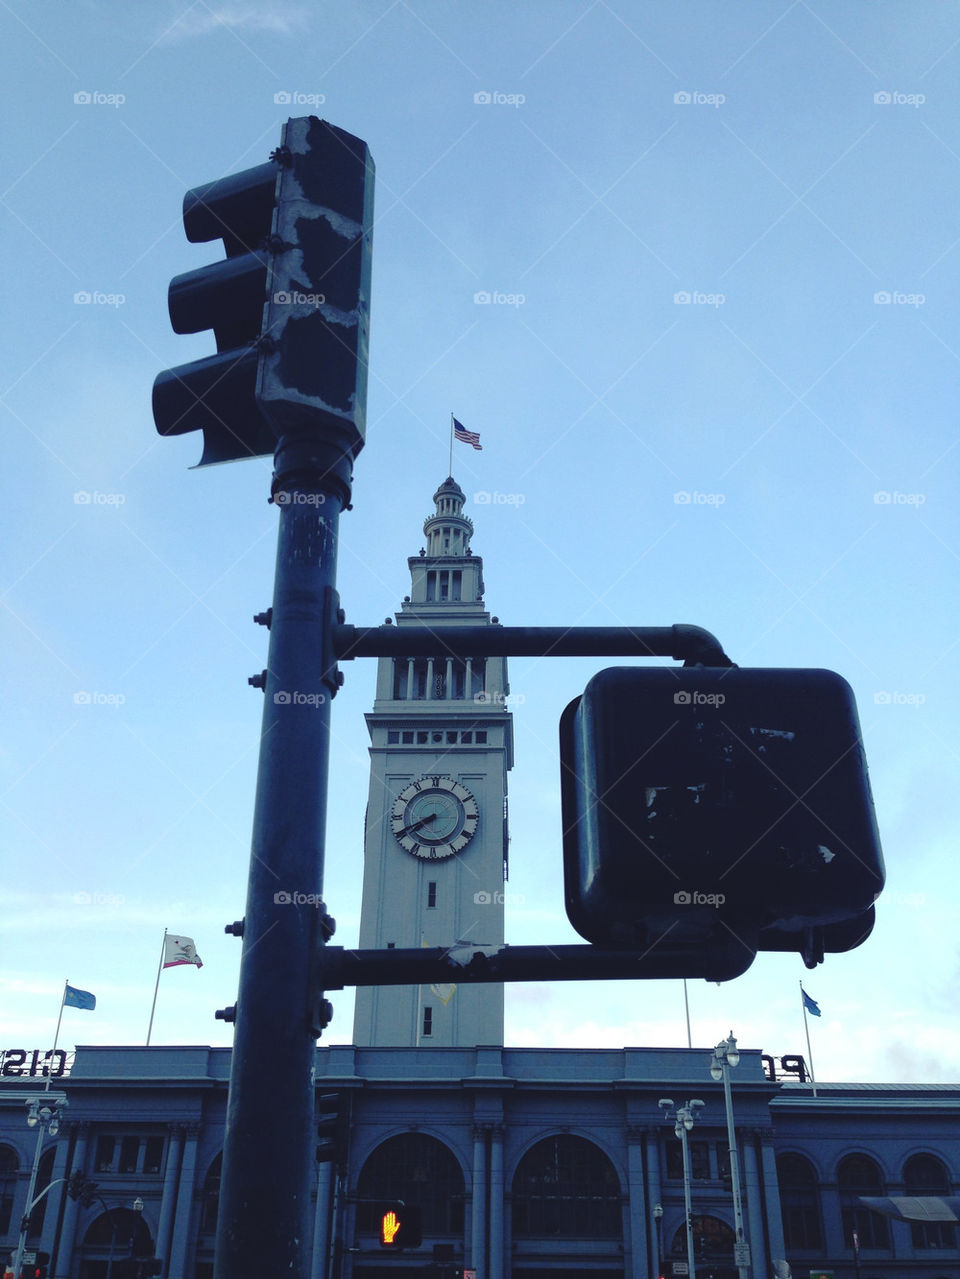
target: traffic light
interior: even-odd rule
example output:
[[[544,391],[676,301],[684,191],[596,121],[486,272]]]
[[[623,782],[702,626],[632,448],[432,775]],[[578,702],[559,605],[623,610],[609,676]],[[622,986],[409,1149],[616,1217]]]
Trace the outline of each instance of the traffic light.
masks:
[[[33,1279],[48,1279],[50,1256],[49,1252],[43,1251],[38,1251],[36,1255],[36,1260],[32,1272]]]
[[[316,1158],[319,1163],[330,1162],[342,1167],[346,1164],[348,1152],[350,1116],[349,1111],[349,1095],[335,1092],[318,1095],[315,1105],[315,1118],[319,1142],[316,1151]]]
[[[421,1215],[419,1206],[395,1202],[383,1208],[380,1217],[380,1243],[382,1247],[397,1249],[419,1247],[422,1242]]]
[[[356,455],[364,442],[370,288],[373,181],[373,163],[364,141],[313,116],[289,120],[270,162],[188,191],[183,204],[184,231],[191,242],[223,241],[226,259],[176,277],[169,287],[169,313],[175,333],[214,330],[218,354],[160,373],[154,383],[153,408],[157,432],[166,436],[201,429],[205,440],[200,465],[274,453],[280,435],[307,433]]]
[[[873,902],[883,887],[884,872],[853,692],[840,676],[820,669],[611,668],[596,675],[560,719],[566,910],[573,925],[588,941],[607,946],[652,947],[662,938],[699,956],[700,976],[717,980],[718,957],[736,946],[745,957],[742,972],[759,949],[799,950],[809,963],[862,942],[873,923]]]
[[[67,1192],[70,1197],[78,1201],[82,1207],[88,1208],[96,1201],[99,1184],[88,1178],[81,1170],[77,1169],[72,1173],[67,1185]]]

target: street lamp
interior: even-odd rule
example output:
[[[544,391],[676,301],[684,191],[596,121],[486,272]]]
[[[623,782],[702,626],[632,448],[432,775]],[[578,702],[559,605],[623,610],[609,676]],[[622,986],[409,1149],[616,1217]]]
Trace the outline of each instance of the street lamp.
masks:
[[[677,1107],[675,1111],[675,1135],[681,1142],[684,1188],[686,1237],[689,1279],[695,1279],[695,1262],[692,1223],[691,1184],[687,1134],[693,1127],[699,1111],[706,1104],[700,1099],[691,1099],[683,1106]],[[673,1099],[663,1098],[658,1101],[659,1107],[665,1111],[665,1118],[669,1119],[669,1110],[674,1107]]]
[[[659,1202],[653,1206],[652,1212],[655,1224],[656,1244],[656,1267],[657,1279],[662,1279],[662,1229],[663,1207]]]
[[[735,1237],[734,1258],[740,1279],[748,1279],[750,1270],[749,1246],[744,1239],[738,1154],[734,1127],[730,1078],[729,1071],[740,1063],[740,1053],[731,1029],[728,1039],[717,1045],[711,1060],[710,1073],[714,1080],[723,1082],[734,1211]]]
[[[56,1136],[59,1131],[61,1109],[68,1104],[65,1096],[52,1096],[49,1092],[26,1100],[27,1109],[26,1124],[31,1129],[37,1129],[37,1139],[27,1192],[26,1209],[22,1219],[19,1238],[13,1262],[14,1275],[20,1275],[31,1223],[31,1214],[36,1204],[46,1191],[35,1197],[36,1184],[43,1143],[44,1135]]]

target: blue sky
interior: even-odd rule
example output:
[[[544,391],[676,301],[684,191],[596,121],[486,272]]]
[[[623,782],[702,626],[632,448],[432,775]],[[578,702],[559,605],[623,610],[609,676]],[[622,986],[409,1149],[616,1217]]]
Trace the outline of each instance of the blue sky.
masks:
[[[706,625],[740,665],[831,667],[857,694],[889,875],[869,943],[807,974],[797,956],[764,955],[733,984],[690,983],[694,1043],[712,1046],[733,1027],[743,1044],[776,1054],[804,1051],[797,978],[822,1005],[812,1044],[818,1078],[939,1080],[960,1078],[956,1001],[960,875],[955,854],[958,389],[960,313],[960,13],[940,3],[651,3],[372,1],[337,4],[8,2],[1,12],[8,58],[2,191],[6,355],[0,397],[7,461],[2,581],[7,672],[3,768],[2,997],[5,1047],[49,1046],[64,976],[98,995],[97,1012],[67,1012],[62,1043],[143,1043],[164,927],[195,937],[205,967],[163,974],[153,1041],[229,1044],[229,1031],[211,1015],[235,996],[240,946],[221,929],[243,911],[261,698],[245,681],[265,664],[266,636],[249,618],[270,603],[277,515],[267,503],[269,460],[194,472],[200,439],[159,440],[149,398],[155,373],[212,352],[212,336],[175,337],[165,314],[168,279],[214,258],[184,240],[179,209],[186,188],[265,160],[287,115],[317,113],[367,140],[378,167],[368,440],[357,464],[353,509],[341,522],[339,589],[350,621],[375,625],[400,605],[433,490],[446,474],[449,411],[483,436],[483,453],[459,446],[454,465],[484,559],[488,606],[505,624]],[[515,943],[576,941],[562,910],[557,719],[603,661],[512,661],[516,737],[507,938]],[[607,1046],[686,1043],[679,982],[508,988],[508,1043]],[[373,663],[353,664],[336,703],[326,895],[346,944],[357,936]],[[353,997],[337,993],[329,1041],[349,1040]]]

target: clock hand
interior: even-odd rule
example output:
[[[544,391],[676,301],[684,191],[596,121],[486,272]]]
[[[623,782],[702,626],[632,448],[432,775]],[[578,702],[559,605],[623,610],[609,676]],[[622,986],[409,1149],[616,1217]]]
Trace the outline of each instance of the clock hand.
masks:
[[[403,836],[417,831],[436,819],[436,813],[432,813],[426,817],[404,828],[397,832],[397,836]]]

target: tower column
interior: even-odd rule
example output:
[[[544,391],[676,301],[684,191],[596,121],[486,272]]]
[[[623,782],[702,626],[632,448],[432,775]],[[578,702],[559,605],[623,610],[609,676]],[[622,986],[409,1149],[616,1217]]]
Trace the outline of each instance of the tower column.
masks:
[[[169,1273],[170,1245],[170,1237],[173,1223],[183,1134],[183,1130],[177,1126],[170,1126],[168,1139],[157,1234],[156,1255],[164,1259],[165,1273]]]
[[[63,1219],[59,1242],[55,1252],[54,1261],[57,1268],[56,1273],[66,1273],[74,1253],[76,1239],[78,1216],[80,1206],[78,1200],[68,1196],[65,1205]],[[90,1135],[90,1124],[86,1122],[76,1123],[77,1137],[71,1166],[73,1170],[86,1172],[87,1149]]]
[[[646,1150],[647,1188],[652,1212],[655,1205],[659,1203],[663,1208],[660,1166],[659,1133],[654,1129],[648,1135]],[[657,1265],[664,1259],[657,1257],[657,1251],[665,1237],[664,1233],[663,1218],[650,1240],[650,1274],[658,1275]]]
[[[498,1124],[491,1126],[489,1208],[489,1279],[503,1279],[504,1267],[504,1225],[503,1126]]]
[[[191,1234],[197,1153],[200,1131],[200,1124],[190,1124],[185,1126],[186,1139],[177,1199],[173,1236],[170,1249],[169,1275],[174,1279],[186,1274],[186,1263]]]
[[[488,1128],[484,1125],[475,1125],[473,1132],[473,1187],[471,1209],[471,1245],[469,1254],[472,1267],[482,1279],[486,1279],[487,1271],[486,1243],[487,1239],[487,1168],[486,1147]]]
[[[647,1215],[645,1198],[645,1181],[643,1161],[643,1145],[647,1129],[640,1127],[629,1127],[627,1131],[628,1153],[628,1189],[627,1212],[629,1221],[630,1259],[627,1272],[631,1279],[645,1279],[648,1272],[656,1275],[656,1271],[648,1271],[648,1260]]]
[[[759,1129],[763,1194],[766,1210],[770,1255],[773,1260],[785,1258],[785,1246],[780,1202],[780,1196],[774,1146],[774,1133],[772,1128]],[[758,1273],[758,1262],[754,1261],[754,1274]]]

